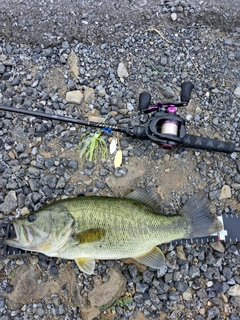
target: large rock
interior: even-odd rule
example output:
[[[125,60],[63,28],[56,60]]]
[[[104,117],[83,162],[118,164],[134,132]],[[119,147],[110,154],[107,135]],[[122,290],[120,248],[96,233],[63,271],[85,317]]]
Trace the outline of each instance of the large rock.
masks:
[[[20,266],[13,271],[11,275],[12,279],[10,283],[13,287],[13,291],[9,294],[5,294],[12,302],[24,304],[29,304],[51,295],[56,294],[60,295],[62,290],[63,285],[67,285],[68,289],[68,293],[64,295],[63,302],[69,303],[73,303],[79,307],[82,307],[84,304],[84,299],[80,297],[76,280],[75,275],[73,271],[70,267],[65,267],[59,270],[59,274],[54,279],[50,277],[47,280],[46,278],[42,279],[42,273],[40,269],[37,265],[29,265],[25,264]]]
[[[90,300],[91,306],[95,306],[99,307],[102,306],[106,306],[106,307],[110,305],[117,299],[124,295],[126,287],[126,280],[123,276],[118,267],[112,267],[109,271],[109,276],[110,276],[109,280],[105,283],[99,284],[95,284],[95,286],[93,290],[89,292],[88,297],[89,302]]]
[[[221,243],[223,242],[212,242],[208,244],[216,251],[223,253],[225,252],[225,248],[223,244]]]
[[[69,55],[68,56],[67,60],[67,64],[69,68],[69,74],[73,77],[77,78],[79,74],[78,64],[78,60],[77,56],[74,51],[71,51]]]
[[[87,87],[84,92],[84,102],[88,104],[92,104],[95,100],[95,93],[93,88]]]
[[[73,90],[75,91],[71,91],[67,92],[66,96],[66,100],[68,103],[75,104],[79,104],[79,106],[82,102],[83,98],[83,93],[79,90]]]
[[[231,198],[231,190],[230,186],[226,185],[224,185],[221,190],[221,193],[219,199],[221,200]]]
[[[10,191],[9,191],[5,198],[3,203],[0,205],[0,209],[4,214],[8,214],[15,210],[17,207],[17,201],[16,192],[12,190]]]
[[[80,308],[80,312],[81,314],[82,320],[92,320],[97,318],[100,313],[99,309],[95,307],[89,306],[83,306],[85,307]]]

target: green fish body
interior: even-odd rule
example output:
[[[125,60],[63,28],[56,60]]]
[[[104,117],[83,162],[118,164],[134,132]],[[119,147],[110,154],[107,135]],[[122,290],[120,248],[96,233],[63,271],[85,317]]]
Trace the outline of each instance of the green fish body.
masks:
[[[131,257],[153,268],[160,268],[165,262],[164,255],[157,246],[162,243],[166,243],[176,239],[206,236],[220,231],[222,227],[220,221],[210,214],[206,198],[200,193],[192,197],[183,208],[179,215],[167,216],[157,213],[158,208],[156,195],[149,194],[142,190],[138,190],[123,198],[99,197],[95,196],[74,198],[58,201],[42,208],[36,212],[13,221],[17,237],[13,239],[4,239],[6,244],[19,248],[43,253],[49,256],[75,260],[80,270],[92,275],[95,267],[95,259],[119,259]]]

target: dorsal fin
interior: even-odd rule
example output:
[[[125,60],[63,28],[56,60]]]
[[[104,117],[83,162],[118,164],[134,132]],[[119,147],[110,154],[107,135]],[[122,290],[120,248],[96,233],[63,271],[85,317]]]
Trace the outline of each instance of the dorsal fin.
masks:
[[[147,206],[155,213],[159,213],[161,210],[159,196],[157,192],[153,189],[149,192],[143,189],[136,189],[136,190],[132,192],[125,196],[125,198],[132,199],[142,203]]]

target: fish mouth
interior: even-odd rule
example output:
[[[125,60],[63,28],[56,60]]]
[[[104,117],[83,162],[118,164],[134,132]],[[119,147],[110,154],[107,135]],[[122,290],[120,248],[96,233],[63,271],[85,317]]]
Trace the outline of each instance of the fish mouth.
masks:
[[[17,225],[13,222],[7,226],[7,229],[5,234],[5,238],[3,240],[4,243],[8,245],[17,246],[17,243],[18,245],[20,241],[19,236],[19,229]]]

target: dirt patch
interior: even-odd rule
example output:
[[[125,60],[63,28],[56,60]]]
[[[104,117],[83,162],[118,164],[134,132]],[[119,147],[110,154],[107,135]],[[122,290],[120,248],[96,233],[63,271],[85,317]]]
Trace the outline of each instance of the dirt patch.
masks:
[[[63,73],[63,69],[57,68],[51,68],[45,75],[45,84],[47,88],[47,92],[56,92],[61,98],[65,99],[67,90],[67,86],[65,82],[64,81]]]

